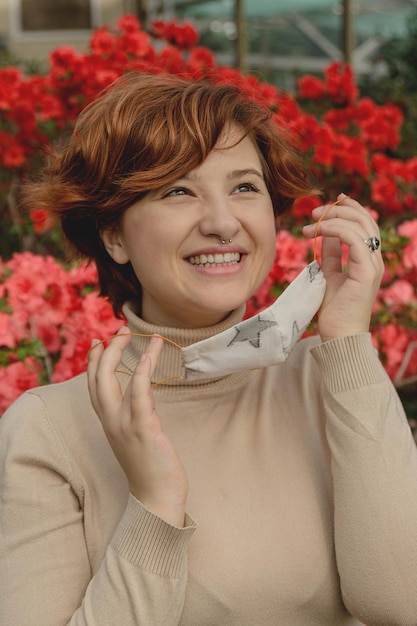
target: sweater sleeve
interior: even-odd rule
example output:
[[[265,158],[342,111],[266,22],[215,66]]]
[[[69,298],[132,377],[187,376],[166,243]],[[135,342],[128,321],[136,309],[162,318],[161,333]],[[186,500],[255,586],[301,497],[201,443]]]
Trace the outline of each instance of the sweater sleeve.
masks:
[[[183,529],[169,525],[146,509],[133,496],[129,496],[128,503],[96,573],[92,575],[84,533],[82,505],[78,496],[80,482],[60,440],[45,418],[42,401],[36,396],[25,393],[0,420],[0,587],[3,593],[0,608],[0,624],[55,626],[67,624],[74,626],[150,626],[177,626],[181,617],[187,579],[187,546],[196,526],[188,516]]]
[[[417,565],[417,451],[408,422],[396,392],[381,363],[373,346],[370,334],[364,334],[326,342],[312,349],[312,355],[320,369],[323,387],[322,394],[328,443],[330,448],[334,498],[335,549],[342,593],[346,607],[353,615],[370,626],[411,626],[417,623],[417,594],[415,588]]]

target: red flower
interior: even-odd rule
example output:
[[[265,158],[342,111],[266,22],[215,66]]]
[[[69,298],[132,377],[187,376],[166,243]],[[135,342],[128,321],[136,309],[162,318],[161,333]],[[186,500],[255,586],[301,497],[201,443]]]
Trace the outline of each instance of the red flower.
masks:
[[[402,210],[402,205],[399,199],[398,188],[396,183],[392,177],[385,175],[378,175],[371,184],[371,197],[373,202],[383,207],[384,207],[385,212],[395,213],[396,212],[400,213]]]
[[[136,32],[140,30],[141,26],[139,19],[135,15],[131,14],[126,14],[118,19],[117,24],[118,29],[126,33],[132,32]]]
[[[152,22],[152,28],[154,36],[159,37],[166,40],[169,44],[174,45],[182,49],[190,49],[197,44],[199,37],[198,33],[189,22],[185,21],[180,25],[174,20],[167,23],[160,20],[156,20]]]
[[[299,149],[303,151],[308,151],[316,146],[318,138],[322,130],[320,123],[313,115],[302,113],[289,125],[293,132],[294,137],[296,137],[298,141]]]
[[[335,166],[342,172],[350,174],[359,174],[363,180],[369,176],[368,152],[362,141],[358,138],[345,135],[335,135],[334,145],[335,155]]]
[[[22,167],[25,161],[25,155],[23,147],[18,142],[14,136],[9,133],[0,131],[0,162],[4,167],[12,169]]]
[[[350,66],[338,62],[334,62],[325,69],[325,85],[327,93],[334,103],[338,104],[351,102],[358,97],[358,90],[354,82],[353,72]]]
[[[352,123],[353,115],[354,110],[352,106],[348,106],[338,109],[331,109],[325,113],[323,117],[324,121],[334,129],[340,132],[348,132],[349,128]]]
[[[400,129],[403,122],[403,116],[399,108],[390,104],[383,106],[377,107],[368,97],[359,102],[354,113],[356,119],[359,125],[362,139],[374,150],[383,150],[387,148],[393,149],[399,144],[400,138]]]
[[[323,98],[326,94],[326,86],[322,80],[310,75],[306,75],[306,76],[299,78],[297,82],[298,88],[298,93],[299,97],[306,99],[315,100],[319,100]]]
[[[278,112],[274,116],[275,121],[281,126],[283,120],[285,122],[293,122],[297,119],[300,114],[300,111],[297,103],[291,95],[283,93],[279,93],[277,96],[276,105],[278,108]]]
[[[34,229],[37,234],[41,234],[45,232],[48,228],[50,224],[48,212],[40,208],[35,210],[31,211],[30,216],[34,226]]]
[[[292,211],[293,215],[303,221],[303,218],[311,218],[311,214],[313,209],[321,205],[320,200],[316,197],[303,197],[295,201]]]
[[[212,52],[205,48],[201,47],[195,47],[190,52],[187,64],[187,68],[189,75],[193,77],[193,80],[198,80],[206,76],[215,66],[215,58]]]
[[[51,74],[56,77],[66,77],[70,71],[73,71],[74,67],[76,67],[79,62],[79,56],[75,50],[69,46],[61,46],[51,53],[49,58],[51,66]]]
[[[0,69],[0,111],[10,111],[18,100],[18,96],[21,85],[23,81],[23,75],[17,68],[8,67]]]
[[[103,27],[94,31],[90,39],[90,47],[93,53],[100,55],[107,55],[113,51],[116,45],[117,40],[115,35],[109,32],[108,27]]]

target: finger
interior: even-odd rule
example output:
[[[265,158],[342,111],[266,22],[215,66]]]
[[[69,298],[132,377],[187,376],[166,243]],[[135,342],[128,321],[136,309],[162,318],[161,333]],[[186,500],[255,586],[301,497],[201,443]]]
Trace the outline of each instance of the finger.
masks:
[[[154,400],[152,390],[152,377],[160,354],[163,348],[163,339],[155,334],[151,339],[144,353],[139,360],[131,382],[130,389],[131,401],[135,408],[141,407],[154,410]],[[150,403],[144,402],[146,397]]]
[[[104,349],[102,343],[97,339],[93,339],[91,343],[91,347],[88,355],[87,378],[88,388],[91,400],[94,408],[97,412],[98,403],[96,389],[96,374],[99,362]]]
[[[124,327],[119,330],[117,334],[110,342],[109,346],[99,354],[97,361],[93,360],[94,365],[92,366],[90,374],[90,386],[94,390],[95,404],[95,408],[101,418],[108,416],[114,415],[119,408],[122,396],[120,385],[115,372],[120,362],[122,351],[129,343],[131,336],[130,332]],[[91,352],[91,359],[95,350],[99,350],[98,346]]]
[[[97,368],[114,372],[119,365],[122,353],[128,344],[131,338],[131,333],[127,327],[121,327],[116,334],[111,339],[108,345],[103,352]]]
[[[163,338],[155,334],[150,340],[146,349],[144,353],[150,357],[151,364],[150,373],[151,378],[153,374],[159,357],[162,351],[164,343]]]
[[[321,265],[322,269],[325,274],[332,272],[340,273],[343,269],[342,262],[342,247],[339,238],[335,237],[323,237],[321,256],[322,258]]]
[[[314,219],[319,220],[321,223],[335,218],[344,219],[358,224],[362,227],[364,235],[367,237],[372,236],[379,236],[379,230],[375,221],[368,211],[364,207],[354,200],[347,198],[342,203],[332,206],[328,212],[329,206],[319,207],[313,210],[312,214]]]
[[[329,217],[327,216],[317,225],[317,234],[324,237],[334,237],[351,247],[355,246],[361,254],[366,251],[370,249],[364,243],[369,236],[369,230],[364,227],[362,220],[351,219],[340,216]],[[304,229],[304,234],[311,235],[311,228],[315,225],[310,225]],[[378,231],[375,236],[379,235]]]
[[[383,262],[381,254],[371,253],[365,241],[367,236],[360,223],[353,221],[340,218],[334,218],[321,222],[318,228],[318,233],[323,237],[322,252],[322,268],[325,274],[332,272],[341,272],[341,242],[349,247],[349,253],[347,259],[347,273],[349,277],[360,282],[366,281],[372,283],[381,278],[383,270]]]
[[[131,381],[130,397],[129,401],[131,405],[132,415],[140,419],[142,418],[146,419],[154,411],[155,406],[151,383],[152,369],[152,361],[149,354],[146,352],[141,356],[137,365]]]

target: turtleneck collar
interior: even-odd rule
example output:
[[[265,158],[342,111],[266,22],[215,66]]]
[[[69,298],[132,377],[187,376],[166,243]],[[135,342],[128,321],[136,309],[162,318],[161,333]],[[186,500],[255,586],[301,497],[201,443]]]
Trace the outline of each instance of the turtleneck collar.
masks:
[[[139,358],[146,348],[151,336],[157,334],[169,340],[165,342],[163,350],[156,367],[153,378],[156,385],[153,390],[159,395],[172,395],[177,397],[183,393],[189,394],[200,394],[205,390],[211,393],[217,388],[227,390],[239,383],[251,373],[250,371],[240,371],[226,376],[208,380],[205,379],[193,382],[182,380],[183,369],[180,350],[177,346],[184,347],[208,338],[236,325],[242,320],[245,310],[245,304],[231,312],[225,320],[213,326],[200,328],[177,328],[158,326],[146,322],[136,315],[133,302],[127,302],[123,307],[123,312],[127,320],[129,329],[133,335],[127,348],[123,351],[120,369],[132,373],[135,368]]]

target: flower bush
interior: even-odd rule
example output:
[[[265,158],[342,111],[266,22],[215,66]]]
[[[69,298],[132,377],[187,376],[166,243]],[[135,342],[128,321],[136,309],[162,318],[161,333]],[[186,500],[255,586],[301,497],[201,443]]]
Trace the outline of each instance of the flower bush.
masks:
[[[111,335],[122,323],[113,316],[110,305],[98,295],[96,270],[91,264],[66,265],[62,239],[43,210],[35,210],[29,216],[18,212],[19,191],[26,178],[35,174],[51,141],[69,133],[80,110],[121,74],[133,70],[153,73],[170,72],[191,80],[235,83],[248,95],[272,111],[273,119],[288,132],[324,191],[324,200],[332,200],[342,191],[358,199],[377,217],[381,230],[386,269],[372,317],[373,337],[387,371],[399,389],[414,384],[417,376],[417,156],[406,160],[396,158],[395,150],[400,145],[403,114],[399,108],[390,104],[378,105],[369,98],[361,98],[350,68],[338,63],[331,64],[322,77],[304,76],[299,80],[297,93],[291,94],[229,67],[218,66],[210,50],[198,46],[198,35],[190,24],[154,22],[149,32],[144,31],[135,17],[128,15],[119,20],[116,32],[105,26],[93,32],[88,50],[81,54],[62,46],[51,53],[48,74],[26,76],[16,67],[0,68],[0,231],[10,237],[0,236],[0,243],[3,259],[0,264],[0,413],[22,392],[36,385],[64,380],[84,370],[91,338]],[[312,208],[320,203],[316,198],[302,198],[283,220],[278,233],[276,260],[268,278],[248,304],[247,316],[269,305],[313,256],[313,245],[300,236],[301,225],[309,220]]]

